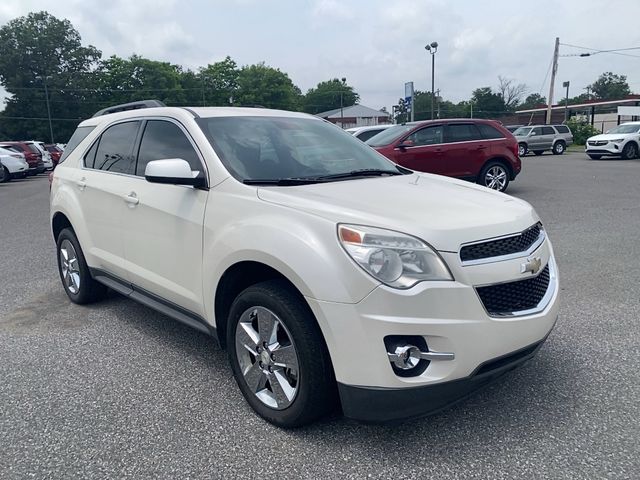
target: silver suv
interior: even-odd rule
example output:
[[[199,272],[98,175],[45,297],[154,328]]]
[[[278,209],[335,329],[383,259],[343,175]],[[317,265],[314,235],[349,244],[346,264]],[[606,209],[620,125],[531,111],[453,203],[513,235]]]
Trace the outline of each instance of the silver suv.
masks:
[[[536,125],[532,126],[526,126],[518,128],[513,134],[518,143],[518,151],[520,158],[532,150],[535,155],[542,155],[544,151],[550,150],[555,155],[563,154],[567,147],[573,143],[573,136],[571,130],[565,125]]]

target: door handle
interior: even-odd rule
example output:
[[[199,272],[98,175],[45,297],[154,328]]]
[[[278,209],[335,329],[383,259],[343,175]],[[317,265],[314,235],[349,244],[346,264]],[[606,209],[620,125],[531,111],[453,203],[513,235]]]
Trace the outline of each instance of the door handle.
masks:
[[[135,192],[132,192],[127,195],[124,196],[124,198],[125,202],[129,204],[131,206],[137,205],[139,202],[139,200],[136,195]]]
[[[86,188],[86,178],[84,177],[82,178],[76,182],[77,187],[82,191]]]

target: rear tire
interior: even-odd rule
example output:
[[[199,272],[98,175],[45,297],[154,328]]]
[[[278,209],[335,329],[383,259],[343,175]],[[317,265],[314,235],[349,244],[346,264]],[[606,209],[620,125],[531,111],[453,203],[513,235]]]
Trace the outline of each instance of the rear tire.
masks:
[[[253,410],[266,420],[280,427],[291,428],[308,424],[332,411],[337,406],[337,389],[330,358],[319,327],[308,306],[289,284],[281,280],[269,280],[251,286],[240,293],[231,306],[227,329],[228,354],[234,376],[243,395]]]
[[[488,188],[502,192],[506,191],[510,181],[510,175],[509,170],[505,165],[505,164],[499,161],[490,161],[484,166],[479,175],[477,183],[478,183]]]
[[[106,293],[107,289],[104,285],[94,280],[92,277],[79,243],[75,234],[71,228],[65,228],[60,233],[57,239],[57,248],[58,268],[61,280],[66,293],[72,302],[78,304],[85,304],[92,303],[104,297]]]
[[[557,141],[553,146],[552,151],[554,155],[562,155],[566,149],[566,144],[562,141]]]
[[[628,143],[627,143],[623,149],[621,155],[622,159],[628,160],[630,159],[637,158],[638,156],[638,147],[636,143],[632,141]]]
[[[594,160],[598,160],[602,158],[602,155],[594,154],[588,154],[589,157]]]
[[[537,156],[539,156],[543,154],[545,152],[541,150],[535,150],[534,153]]]
[[[518,153],[519,157],[522,157],[526,155],[528,151],[527,145],[523,143],[519,143],[521,144],[518,144]]]

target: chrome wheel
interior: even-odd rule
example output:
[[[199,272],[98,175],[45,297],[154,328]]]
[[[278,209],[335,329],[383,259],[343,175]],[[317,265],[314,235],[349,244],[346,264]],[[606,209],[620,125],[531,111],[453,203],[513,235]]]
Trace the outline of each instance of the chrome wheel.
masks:
[[[277,315],[267,308],[257,306],[248,309],[242,314],[236,327],[235,338],[237,360],[244,379],[251,391],[262,403],[271,408],[278,410],[286,409],[294,400],[298,391],[299,381],[299,362],[294,342],[289,332]]]
[[[506,188],[507,180],[508,179],[506,170],[502,166],[498,165],[494,165],[489,168],[485,174],[484,183],[486,187],[500,191],[502,191]]]
[[[564,151],[565,147],[563,143],[561,142],[557,142],[554,148],[556,154],[562,154]]]
[[[76,294],[79,292],[81,283],[79,266],[77,253],[71,242],[66,239],[61,242],[59,252],[60,266],[64,284],[71,294]]]

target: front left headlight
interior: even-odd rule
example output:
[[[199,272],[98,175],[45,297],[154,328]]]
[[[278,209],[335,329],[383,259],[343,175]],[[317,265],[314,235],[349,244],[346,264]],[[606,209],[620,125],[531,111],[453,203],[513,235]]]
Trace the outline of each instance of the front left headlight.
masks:
[[[620,143],[624,141],[624,138],[621,138],[617,139],[613,139],[609,141],[615,143]]]
[[[355,262],[369,274],[381,282],[394,288],[407,289],[422,281],[431,281],[435,280],[452,281],[453,277],[445,263],[435,250],[419,239],[405,234],[389,230],[365,226],[340,224],[338,228],[338,237],[344,249]]]

